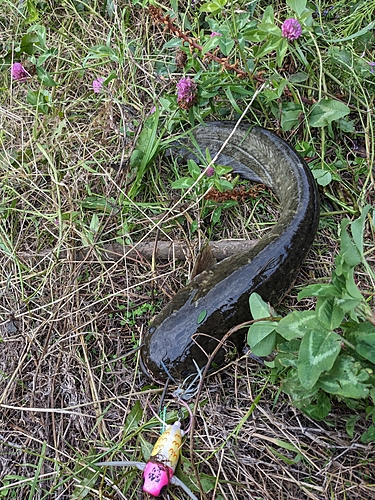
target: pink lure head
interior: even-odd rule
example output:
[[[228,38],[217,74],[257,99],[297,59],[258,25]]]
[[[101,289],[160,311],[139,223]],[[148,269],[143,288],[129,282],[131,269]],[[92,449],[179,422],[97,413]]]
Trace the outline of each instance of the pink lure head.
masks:
[[[173,469],[160,463],[152,461],[149,461],[146,465],[143,474],[144,482],[143,487],[143,491],[155,497],[157,497],[161,495],[163,489],[165,489],[169,484],[174,472]]]

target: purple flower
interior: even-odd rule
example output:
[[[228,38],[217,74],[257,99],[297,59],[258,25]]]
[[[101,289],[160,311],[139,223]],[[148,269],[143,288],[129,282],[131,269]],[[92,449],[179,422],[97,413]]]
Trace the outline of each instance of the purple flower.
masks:
[[[94,93],[100,93],[100,92],[102,89],[105,78],[102,77],[98,77],[97,79],[92,82],[92,85]]]
[[[210,38],[212,38],[216,36],[222,36],[222,34],[214,31],[212,31],[211,35],[210,33]]]
[[[15,62],[11,67],[11,76],[13,80],[16,80],[21,82],[25,82],[30,75],[26,70],[21,63]]]
[[[294,19],[295,18],[291,18],[286,20],[285,20],[283,24],[282,25],[282,36],[292,41],[297,39],[301,36],[302,32],[302,28],[298,20]]]
[[[207,177],[212,177],[214,175],[215,171],[214,167],[210,166],[206,169],[205,175],[206,174]]]
[[[177,85],[177,101],[179,106],[183,109],[190,109],[196,101],[197,98],[196,93],[197,84],[192,80],[188,77],[186,78],[181,78]]]

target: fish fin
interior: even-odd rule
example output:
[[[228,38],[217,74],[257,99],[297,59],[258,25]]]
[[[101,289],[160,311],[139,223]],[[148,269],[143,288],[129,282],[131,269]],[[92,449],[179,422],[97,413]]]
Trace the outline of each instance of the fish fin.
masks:
[[[190,279],[192,279],[196,276],[202,272],[213,268],[217,262],[217,261],[213,254],[210,244],[207,242],[201,249],[198,254],[193,267],[191,274]]]

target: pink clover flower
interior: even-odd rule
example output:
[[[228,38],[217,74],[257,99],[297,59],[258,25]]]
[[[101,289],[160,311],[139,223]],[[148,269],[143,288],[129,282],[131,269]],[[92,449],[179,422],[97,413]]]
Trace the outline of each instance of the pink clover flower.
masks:
[[[92,82],[92,85],[94,93],[100,93],[102,89],[105,78],[101,77],[98,77],[97,79]]]
[[[188,77],[186,78],[181,78],[177,85],[177,99],[179,106],[183,109],[190,109],[196,101],[197,95],[196,97],[196,92],[197,84]]]
[[[297,39],[301,36],[302,32],[302,28],[298,20],[293,18],[292,18],[285,20],[281,27],[282,31],[282,36],[286,38],[291,41],[293,41]]]
[[[29,76],[31,76],[26,70],[21,63],[17,62],[11,65],[11,75],[12,79],[17,81],[24,82],[26,81]]]

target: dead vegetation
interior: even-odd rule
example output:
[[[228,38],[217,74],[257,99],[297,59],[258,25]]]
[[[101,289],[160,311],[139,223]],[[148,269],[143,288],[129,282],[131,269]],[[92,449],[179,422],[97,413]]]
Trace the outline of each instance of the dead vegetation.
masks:
[[[189,224],[198,213],[194,202],[181,220],[180,211],[166,212],[172,195],[169,189],[170,168],[163,159],[156,159],[154,169],[145,180],[144,204],[133,202],[126,197],[127,183],[132,174],[123,166],[117,169],[134,146],[135,133],[152,106],[152,96],[175,84],[176,74],[160,80],[153,75],[151,49],[158,45],[159,30],[153,38],[150,21],[142,9],[122,4],[124,16],[118,11],[110,24],[94,10],[77,21],[75,2],[66,2],[49,11],[48,43],[58,48],[58,57],[48,62],[48,70],[59,79],[59,86],[51,90],[55,104],[51,112],[42,116],[26,105],[26,91],[39,85],[32,80],[25,86],[11,81],[8,70],[2,70],[3,94],[0,105],[1,138],[0,163],[1,204],[0,211],[0,498],[23,500],[100,498],[107,499],[142,498],[140,473],[129,469],[98,470],[91,467],[98,459],[139,460],[159,433],[155,425],[146,425],[152,417],[146,401],[157,407],[164,388],[152,385],[139,370],[137,349],[150,319],[186,281],[192,263],[187,261],[154,262],[142,256],[123,256],[116,260],[108,259],[104,245],[154,240],[160,228],[169,238],[190,241]],[[180,475],[196,483],[191,463],[195,462],[207,499],[375,499],[373,446],[358,442],[366,415],[363,407],[351,439],[344,429],[348,411],[337,406],[325,422],[314,422],[293,408],[285,396],[269,381],[267,371],[245,356],[208,378],[201,396],[190,457],[190,437],[184,446]],[[128,36],[139,41],[137,48],[112,68],[118,73],[109,90],[98,97],[91,92],[91,82],[98,74],[100,66],[95,59],[83,68],[82,57],[91,47],[105,42],[111,25],[115,42],[120,44],[126,15]],[[336,221],[324,224],[295,286],[328,277],[337,243]],[[247,220],[260,201],[250,208],[228,209],[217,237],[260,237],[263,230],[262,214],[252,230]],[[14,42],[16,15],[8,5],[9,17],[4,33],[9,47]],[[131,427],[126,417],[139,401],[142,409],[138,426]],[[284,302],[289,308],[297,307],[295,287]],[[164,498],[188,498],[177,488],[171,488]],[[164,182],[153,186],[153,176],[160,175]],[[167,212],[163,226],[157,226]],[[274,215],[276,208],[266,208]],[[173,409],[178,409],[166,395]]]

